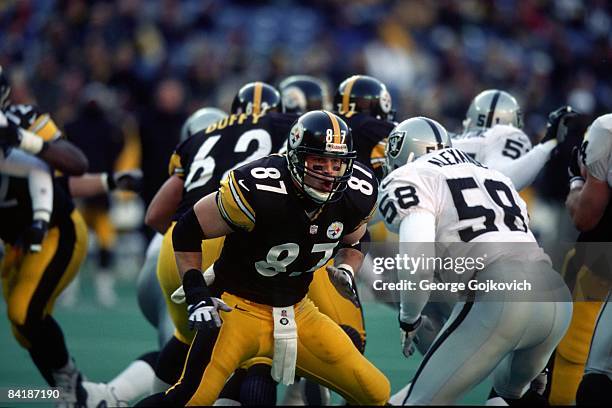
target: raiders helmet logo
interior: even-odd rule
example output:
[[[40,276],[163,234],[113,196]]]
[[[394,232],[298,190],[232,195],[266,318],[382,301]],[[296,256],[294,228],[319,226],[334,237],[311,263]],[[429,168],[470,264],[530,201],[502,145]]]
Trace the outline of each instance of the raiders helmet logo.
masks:
[[[304,135],[304,127],[302,123],[297,123],[297,124],[293,126],[290,132],[289,137],[289,143],[291,147],[291,148],[295,148],[300,145]]]
[[[393,158],[397,158],[401,150],[406,133],[405,131],[397,131],[390,134],[388,138],[387,147],[387,156]]]

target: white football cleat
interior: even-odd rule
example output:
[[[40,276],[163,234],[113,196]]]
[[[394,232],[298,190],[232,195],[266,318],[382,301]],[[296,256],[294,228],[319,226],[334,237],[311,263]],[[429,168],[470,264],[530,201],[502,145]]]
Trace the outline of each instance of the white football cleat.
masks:
[[[55,382],[55,386],[60,390],[60,397],[55,407],[84,407],[86,395],[82,385],[82,381],[83,377],[70,357],[68,363],[63,367],[61,369],[52,371],[52,376]]]
[[[105,383],[97,383],[85,381],[81,383],[87,394],[86,406],[89,408],[116,407],[129,407],[129,401],[122,401],[118,399],[114,392],[114,388]]]
[[[405,399],[406,398],[411,386],[411,383],[409,383],[399,391],[390,397],[389,401],[388,401],[390,405],[399,406],[403,405],[403,403]]]

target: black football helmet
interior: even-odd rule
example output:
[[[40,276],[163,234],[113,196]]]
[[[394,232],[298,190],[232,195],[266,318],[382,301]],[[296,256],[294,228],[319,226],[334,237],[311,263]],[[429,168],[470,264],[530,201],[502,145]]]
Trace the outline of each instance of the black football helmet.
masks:
[[[393,121],[396,113],[393,109],[391,96],[386,87],[383,83],[374,77],[363,75],[355,75],[346,79],[339,85],[334,98],[334,107],[336,111],[343,115],[352,114],[352,112],[359,112],[370,115],[378,119],[383,120]]]
[[[231,114],[239,114],[244,113],[248,115],[255,114],[260,115],[270,111],[282,111],[282,103],[280,93],[272,86],[266,83],[257,81],[249,83],[240,88],[232,103]]]
[[[290,173],[295,183],[302,192],[313,201],[320,205],[339,200],[347,187],[347,183],[352,174],[353,162],[356,157],[356,150],[354,152],[351,131],[346,122],[336,115],[328,111],[310,111],[301,116],[294,124],[290,132],[288,140],[287,162]],[[312,156],[341,159],[341,165],[340,174],[336,176],[330,176],[308,168],[307,161]],[[313,178],[325,181],[332,181],[331,191],[320,191],[305,183],[304,178],[305,174]]]
[[[9,103],[9,96],[11,89],[9,81],[6,73],[2,66],[0,66],[0,108],[3,109],[7,107]]]
[[[328,110],[330,106],[329,93],[326,84],[322,81],[314,77],[306,75],[296,75],[285,78],[279,85],[279,89],[281,94],[284,112],[291,113],[302,114],[308,111],[325,109]]]

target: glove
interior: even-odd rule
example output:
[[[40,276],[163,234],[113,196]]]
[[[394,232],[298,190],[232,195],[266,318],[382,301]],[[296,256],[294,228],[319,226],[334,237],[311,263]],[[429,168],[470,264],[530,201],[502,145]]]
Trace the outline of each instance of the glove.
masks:
[[[233,310],[221,300],[211,296],[202,274],[198,269],[190,269],[183,275],[183,286],[188,307],[188,322],[190,330],[206,328],[216,328],[220,327],[222,323],[218,311],[219,309],[228,312]]]
[[[122,191],[128,191],[137,192],[141,191],[142,187],[143,175],[141,169],[135,169],[113,173],[108,173],[107,180],[109,191],[112,191],[116,189]]]
[[[338,292],[345,298],[352,302],[355,306],[359,308],[360,304],[357,293],[353,273],[341,265],[340,267],[333,266],[329,266],[326,268],[330,280]]]
[[[46,234],[48,227],[48,223],[43,220],[34,220],[26,234],[26,243],[28,248],[30,252],[37,253],[42,250],[42,242]]]
[[[409,357],[413,355],[415,350],[415,344],[418,344],[419,340],[417,336],[419,329],[425,325],[428,329],[433,330],[433,326],[427,316],[421,315],[416,322],[412,323],[407,323],[398,318],[401,332],[401,337],[402,351],[405,357]]]
[[[570,159],[568,165],[568,173],[570,184],[574,181],[579,180],[585,181],[582,175],[581,170],[579,162],[579,153],[580,149],[578,146],[574,146],[572,150],[570,155]]]
[[[191,330],[197,330],[205,328],[217,328],[221,326],[222,322],[219,315],[218,310],[229,312],[233,309],[230,307],[220,299],[215,297],[209,297],[202,300],[198,303],[194,305],[188,305],[188,323]]]
[[[549,113],[548,117],[546,133],[541,142],[542,143],[555,139],[557,140],[559,144],[563,143],[567,134],[567,129],[568,121],[578,116],[578,113],[570,106],[565,105]]]

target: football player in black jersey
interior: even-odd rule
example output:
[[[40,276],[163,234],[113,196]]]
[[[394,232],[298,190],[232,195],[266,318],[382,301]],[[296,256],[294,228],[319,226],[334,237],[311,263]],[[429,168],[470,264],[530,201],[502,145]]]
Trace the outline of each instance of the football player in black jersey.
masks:
[[[395,112],[392,107],[392,99],[385,85],[377,79],[367,75],[354,75],[344,80],[339,86],[334,97],[334,109],[347,123],[352,130],[358,160],[373,170],[380,181],[383,176],[383,166],[385,159],[384,152],[386,139],[395,125],[394,120]]]
[[[281,94],[284,112],[291,113],[302,114],[314,110],[330,110],[331,102],[327,86],[322,80],[308,75],[294,75],[286,78],[281,81],[278,88]]]
[[[194,334],[189,330],[185,305],[172,302],[170,296],[181,284],[178,273],[171,238],[175,221],[201,198],[218,189],[221,181],[233,168],[278,151],[285,143],[291,126],[296,119],[296,115],[279,113],[282,105],[279,93],[271,86],[262,82],[253,82],[242,87],[236,96],[231,114],[196,132],[178,146],[171,158],[169,166],[169,178],[156,195],[147,211],[145,222],[158,231],[165,233],[159,256],[157,273],[168,308],[176,329],[173,337],[162,350],[156,372],[159,379],[168,384],[174,384],[180,376],[183,362]],[[207,269],[219,256],[224,238],[203,241],[202,245],[204,257],[201,268]]]
[[[327,269],[338,291],[351,300],[356,301],[353,274],[360,266],[363,256],[359,250],[359,241],[375,206],[378,183],[370,170],[353,162],[355,157],[349,127],[331,112],[315,111],[301,116],[290,132],[288,154],[268,156],[231,171],[217,192],[209,194],[181,217],[173,230],[173,244],[179,269],[182,276],[190,324],[200,329],[194,338],[182,379],[162,397],[158,396],[143,402],[150,403],[159,397],[175,405],[209,405],[213,403],[230,374],[244,362],[254,357],[272,358],[272,377],[284,383],[292,383],[295,373],[314,379],[341,394],[350,403],[370,405],[386,403],[389,393],[389,381],[360,354],[344,331],[330,319],[318,311],[306,296],[314,272],[334,256],[335,264]],[[215,282],[208,288],[201,271],[201,239],[226,236],[221,256],[214,264]],[[215,344],[210,361],[199,359],[199,350],[211,342]],[[213,297],[216,288],[224,288],[221,298]]]

